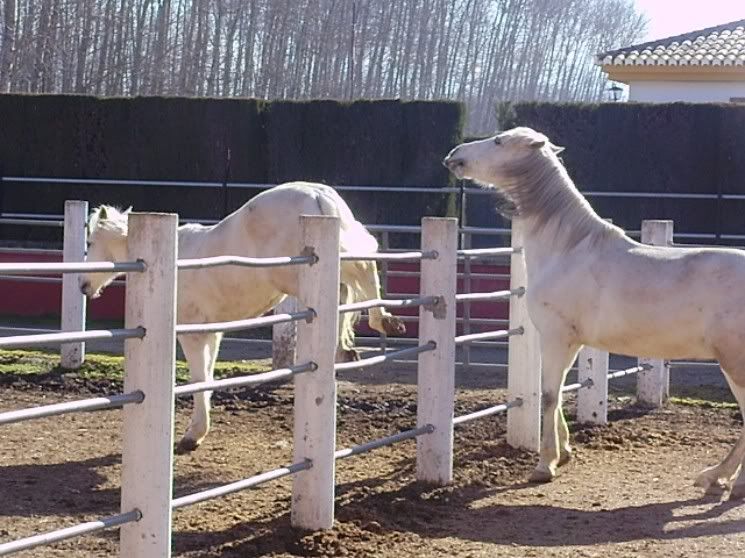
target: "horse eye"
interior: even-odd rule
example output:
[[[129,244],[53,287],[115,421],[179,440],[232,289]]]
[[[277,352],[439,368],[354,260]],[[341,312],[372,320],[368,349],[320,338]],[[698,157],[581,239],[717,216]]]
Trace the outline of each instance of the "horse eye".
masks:
[[[501,145],[501,140],[497,135],[494,139],[494,143],[497,145]]]

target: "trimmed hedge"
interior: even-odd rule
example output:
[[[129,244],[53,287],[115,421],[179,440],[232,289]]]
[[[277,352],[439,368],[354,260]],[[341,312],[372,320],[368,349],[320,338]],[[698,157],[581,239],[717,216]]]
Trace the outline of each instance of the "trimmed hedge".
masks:
[[[453,102],[352,101],[267,102],[249,99],[165,98],[161,97],[105,98],[71,95],[4,95],[0,96],[0,172],[7,176],[138,179],[222,182],[226,180],[265,184],[296,180],[367,186],[446,186],[452,181],[439,161],[462,137],[464,106]],[[62,213],[65,199],[88,199],[92,204],[109,203],[134,206],[137,210],[170,210],[187,217],[218,218],[241,205],[257,191],[249,189],[229,190],[194,188],[7,184],[0,189],[0,208],[5,211],[48,213]],[[363,221],[402,224],[416,223],[423,214],[443,214],[447,208],[446,196],[432,204],[432,196],[385,196],[364,193],[344,196]]]
[[[619,103],[589,104],[514,103],[503,128],[519,125],[530,126],[548,135],[554,143],[567,147],[561,156],[580,190],[591,191],[702,193],[745,193],[745,107],[736,105],[672,103],[667,104]],[[589,199],[599,213],[628,229],[638,230],[642,218],[674,219],[677,232],[702,232],[745,233],[744,203],[735,201],[693,200],[657,198],[633,199],[596,197]]]

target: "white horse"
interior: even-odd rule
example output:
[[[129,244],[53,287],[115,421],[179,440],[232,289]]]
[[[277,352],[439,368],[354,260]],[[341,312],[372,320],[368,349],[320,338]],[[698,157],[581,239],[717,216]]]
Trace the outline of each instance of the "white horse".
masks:
[[[483,185],[495,188],[513,202],[525,232],[524,249],[527,272],[527,305],[531,319],[539,332],[543,370],[543,431],[539,463],[530,479],[541,482],[553,480],[557,467],[570,459],[569,433],[561,409],[561,386],[580,348],[586,344],[609,352],[663,359],[717,359],[744,414],[745,409],[745,252],[733,249],[664,247],[642,245],[626,236],[622,230],[600,218],[576,188],[556,154],[563,149],[553,146],[546,136],[528,128],[516,128],[487,139],[459,145],[442,162],[459,178],[472,178]],[[695,484],[715,493],[731,487],[730,498],[745,498],[745,430],[723,462],[700,473]]]
[[[294,182],[275,187],[261,193],[214,226],[187,224],[178,228],[178,254],[180,258],[201,258],[224,255],[252,257],[296,256],[301,234],[299,216],[304,215],[327,215],[340,217],[340,247],[341,251],[374,252],[378,249],[377,241],[354,217],[349,207],[332,187],[314,183]],[[229,321],[260,316],[275,307],[288,295],[298,296],[298,270],[296,266],[261,268],[226,266],[199,270],[186,270],[178,273],[177,320],[179,324]],[[109,206],[102,206],[92,211],[88,226],[88,261],[127,261],[127,214]],[[317,286],[317,288],[340,288],[342,304],[379,297],[381,290],[375,261],[343,261],[341,265],[341,286]],[[181,335],[177,338],[188,362],[191,382],[211,380],[222,335],[209,333]],[[208,433],[210,392],[194,394],[194,408],[189,428],[177,447],[179,452],[195,450]],[[382,308],[369,310],[369,326],[380,333],[399,334],[406,332],[403,322]],[[80,275],[80,290],[90,298],[97,298],[117,274],[91,273]],[[355,314],[347,313],[340,316],[339,345],[343,356],[353,352]]]

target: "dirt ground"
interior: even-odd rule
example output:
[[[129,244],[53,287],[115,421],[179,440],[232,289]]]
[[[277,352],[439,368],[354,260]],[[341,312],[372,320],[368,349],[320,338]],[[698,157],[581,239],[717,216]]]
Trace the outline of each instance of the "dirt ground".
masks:
[[[680,557],[745,555],[745,504],[705,497],[691,485],[698,470],[718,462],[734,443],[742,424],[738,411],[715,405],[673,405],[651,413],[631,405],[629,397],[614,397],[610,426],[595,429],[572,424],[575,458],[550,485],[528,485],[524,481],[535,462],[534,455],[511,449],[504,443],[505,417],[481,420],[456,429],[455,483],[445,489],[422,486],[413,481],[413,440],[338,462],[337,521],[333,530],[315,535],[289,528],[290,479],[285,479],[174,513],[174,555],[186,557],[329,556],[427,557],[621,556]],[[120,460],[120,411],[108,411],[7,426],[0,428],[0,542],[118,512]],[[213,414],[213,430],[202,447],[193,454],[175,457],[176,496],[247,477],[291,462],[292,392],[289,386],[268,386],[218,398]],[[415,420],[415,387],[409,374],[373,372],[347,375],[339,384],[339,447],[346,447],[412,427]],[[115,389],[105,383],[66,378],[23,379],[8,377],[0,381],[0,410],[60,401]],[[117,533],[107,532],[34,550],[18,556],[50,557],[117,556]],[[471,378],[458,388],[457,415],[503,400],[503,391],[491,388],[493,377]],[[182,433],[190,410],[189,404],[178,405],[177,436]]]

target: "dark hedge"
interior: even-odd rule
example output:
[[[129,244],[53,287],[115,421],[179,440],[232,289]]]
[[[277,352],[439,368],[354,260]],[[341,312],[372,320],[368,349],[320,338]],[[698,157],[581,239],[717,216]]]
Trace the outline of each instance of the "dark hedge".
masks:
[[[225,182],[230,181],[266,184],[295,180],[312,180],[334,185],[344,184],[365,186],[448,185],[451,180],[439,161],[462,137],[463,105],[451,102],[354,101],[267,102],[251,99],[175,98],[152,97],[105,98],[71,95],[20,95],[0,94],[0,171],[5,176],[136,179]],[[239,206],[258,191],[251,189],[218,189],[139,186],[22,185],[6,183],[0,187],[0,209],[10,212],[61,213],[65,199],[88,199],[92,204],[105,203],[134,206],[137,210],[170,210],[187,217],[218,218]],[[432,196],[390,196],[363,193],[344,196],[365,222],[416,223],[423,214],[443,214],[447,208],[446,195],[432,203]],[[4,233],[20,234],[17,229],[5,229]],[[33,239],[34,233],[22,234]]]
[[[547,134],[554,143],[567,147],[561,156],[577,185],[583,191],[675,193],[745,193],[745,107],[736,105],[675,103],[665,104],[622,103],[586,104],[514,103],[503,128],[519,125],[529,126]],[[600,214],[628,229],[639,230],[641,218],[675,219],[676,231],[698,233],[702,232],[745,233],[744,203],[735,201],[669,199],[657,197],[637,199],[590,197],[590,201]]]

